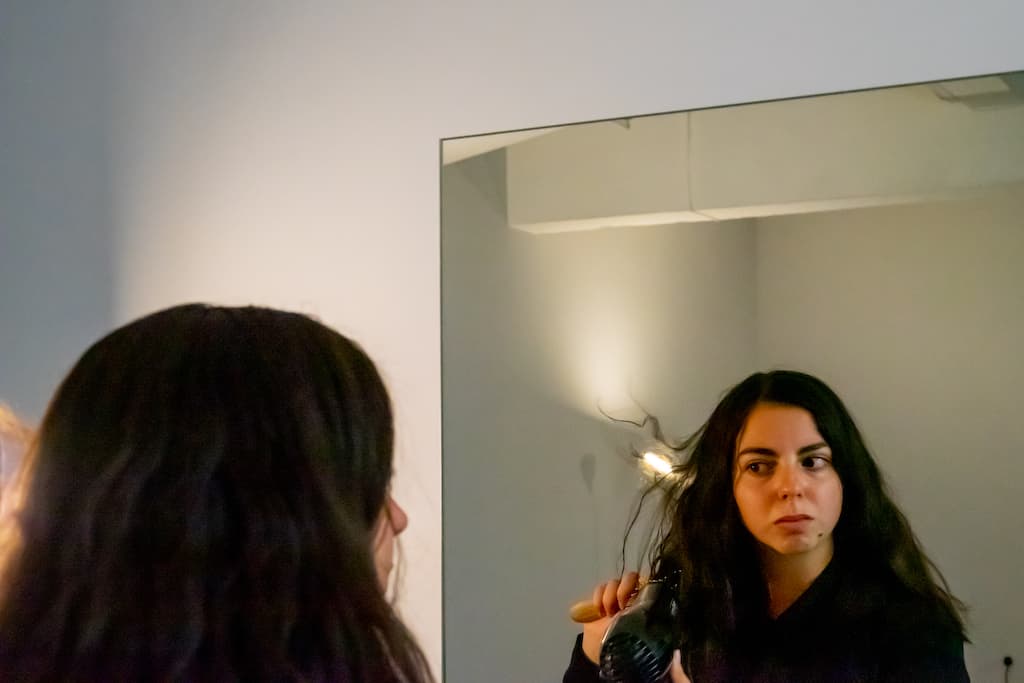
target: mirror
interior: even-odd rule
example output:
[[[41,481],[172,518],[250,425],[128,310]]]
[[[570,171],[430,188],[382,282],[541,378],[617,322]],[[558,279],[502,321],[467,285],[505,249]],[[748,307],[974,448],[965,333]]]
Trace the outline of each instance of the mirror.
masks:
[[[448,683],[560,681],[579,627],[568,620],[568,607],[618,571],[628,515],[649,474],[623,452],[641,443],[645,432],[608,418],[633,419],[641,408],[659,417],[667,436],[685,436],[700,426],[726,389],[756,370],[790,366],[817,375],[833,386],[852,411],[911,525],[955,592],[970,608],[967,665],[975,681],[1002,680],[1004,656],[1024,657],[1024,551],[1017,539],[1024,513],[1018,490],[1024,480],[1024,424],[1018,397],[1024,381],[1024,119],[1024,73],[966,79],[444,141],[442,180],[442,317],[445,678]]]

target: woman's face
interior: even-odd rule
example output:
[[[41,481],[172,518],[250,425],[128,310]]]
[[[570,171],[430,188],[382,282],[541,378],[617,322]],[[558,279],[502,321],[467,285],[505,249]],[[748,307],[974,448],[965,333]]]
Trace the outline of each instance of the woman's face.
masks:
[[[387,589],[389,575],[393,568],[395,538],[404,531],[408,524],[408,518],[405,512],[392,497],[388,494],[384,507],[378,519],[374,536],[374,558],[379,581],[383,590]]]
[[[831,558],[833,547],[832,533],[839,519],[842,503],[842,484],[833,466],[831,449],[819,433],[812,415],[804,409],[784,404],[759,403],[752,410],[738,436],[734,460],[734,495],[743,523],[764,550],[786,556],[805,555],[826,562]]]

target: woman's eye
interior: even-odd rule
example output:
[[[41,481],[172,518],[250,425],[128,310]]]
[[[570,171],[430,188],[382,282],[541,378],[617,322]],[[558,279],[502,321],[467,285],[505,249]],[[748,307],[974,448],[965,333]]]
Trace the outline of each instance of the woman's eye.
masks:
[[[750,462],[746,467],[747,470],[753,473],[757,474],[766,473],[768,469],[768,464],[763,462]]]
[[[822,456],[809,456],[803,459],[803,463],[804,467],[810,469],[820,469],[827,466],[829,463],[828,459]]]

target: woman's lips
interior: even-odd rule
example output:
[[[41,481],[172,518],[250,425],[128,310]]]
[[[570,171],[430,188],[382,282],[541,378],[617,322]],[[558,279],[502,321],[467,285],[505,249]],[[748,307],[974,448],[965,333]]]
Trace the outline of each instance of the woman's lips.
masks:
[[[811,516],[799,514],[800,515],[789,515],[778,518],[774,523],[777,524],[797,524],[812,520]]]

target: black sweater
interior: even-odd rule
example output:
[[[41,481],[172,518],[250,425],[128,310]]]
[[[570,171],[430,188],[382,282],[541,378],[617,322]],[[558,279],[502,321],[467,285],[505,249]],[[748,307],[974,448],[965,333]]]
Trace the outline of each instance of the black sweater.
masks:
[[[693,683],[783,683],[819,681],[833,683],[875,682],[894,683],[969,683],[963,657],[963,641],[957,629],[930,601],[915,596],[893,580],[868,580],[832,562],[795,603],[775,620],[766,617],[741,625],[731,642],[718,650],[722,653],[706,658],[683,652],[684,667]],[[579,636],[562,683],[598,683],[598,667],[585,658]]]

